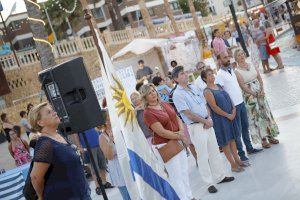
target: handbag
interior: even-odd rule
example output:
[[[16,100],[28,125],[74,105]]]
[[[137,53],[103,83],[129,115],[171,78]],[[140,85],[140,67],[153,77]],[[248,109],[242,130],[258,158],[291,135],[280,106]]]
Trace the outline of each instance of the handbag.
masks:
[[[166,163],[180,152],[184,149],[184,146],[181,144],[176,140],[169,140],[167,143],[167,144],[160,148],[157,148],[157,149],[161,156],[164,163]]]
[[[161,157],[165,164],[166,163],[180,152],[184,149],[184,145],[179,143],[179,141],[177,140],[172,140],[174,139],[167,141],[167,144],[157,149],[161,156]],[[170,118],[169,114],[168,113],[164,108],[161,104],[161,106],[165,111],[169,117]],[[171,131],[175,131],[174,130],[171,122]],[[153,138],[154,140],[154,137]]]
[[[38,198],[37,194],[32,184],[30,174],[32,170],[33,166],[33,160],[30,165],[30,166],[25,184],[23,188],[23,194],[26,200],[37,200]]]

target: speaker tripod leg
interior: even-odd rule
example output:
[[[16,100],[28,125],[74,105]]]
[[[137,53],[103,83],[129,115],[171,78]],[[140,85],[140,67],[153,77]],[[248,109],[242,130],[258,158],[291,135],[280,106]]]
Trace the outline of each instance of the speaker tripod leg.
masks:
[[[101,177],[100,177],[98,169],[96,165],[95,160],[92,154],[92,152],[90,146],[86,137],[86,133],[84,132],[82,133],[84,141],[86,145],[89,155],[92,165],[92,166],[94,169],[98,184],[99,184],[103,197],[104,200],[108,200],[108,198],[103,184],[102,183]]]

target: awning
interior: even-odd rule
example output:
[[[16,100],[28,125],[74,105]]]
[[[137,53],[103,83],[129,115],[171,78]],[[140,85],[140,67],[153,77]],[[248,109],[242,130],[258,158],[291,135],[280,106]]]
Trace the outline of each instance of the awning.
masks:
[[[114,55],[110,58],[113,60],[122,56],[128,53],[132,53],[136,55],[144,54],[145,53],[155,47],[160,47],[164,45],[168,40],[169,39],[135,39],[127,45]]]

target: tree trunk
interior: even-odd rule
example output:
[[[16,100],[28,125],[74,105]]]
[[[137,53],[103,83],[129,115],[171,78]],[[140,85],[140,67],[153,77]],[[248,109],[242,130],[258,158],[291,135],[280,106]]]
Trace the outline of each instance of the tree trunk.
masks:
[[[171,24],[175,33],[176,36],[179,36],[180,34],[180,32],[177,25],[173,14],[173,10],[170,8],[170,4],[169,4],[168,0],[164,0],[164,7],[167,15],[171,22]]]
[[[112,5],[114,10],[117,17],[116,22],[117,20],[117,30],[121,30],[125,29],[125,25],[122,17],[120,11],[118,3],[116,0],[110,0],[112,1]]]
[[[195,32],[196,30],[196,35],[200,43],[203,39],[204,41],[204,36],[202,32],[198,18],[197,14],[196,16],[195,8],[193,2],[193,0],[188,0],[188,2],[189,8],[193,18],[194,25],[196,29]]]
[[[242,2],[242,4],[245,14],[246,17],[248,22],[251,22],[249,20],[249,16],[247,11],[248,9],[247,5],[246,0],[241,0]]]
[[[143,19],[145,25],[148,31],[149,37],[151,38],[155,38],[156,36],[156,34],[155,29],[150,16],[144,0],[137,0],[138,6],[139,4],[140,9]]]
[[[55,65],[55,60],[54,56],[52,52],[52,48],[47,44],[48,43],[35,41],[36,48],[39,55],[42,69],[46,69]],[[32,32],[34,38],[48,40],[46,29],[42,23],[29,20],[29,22]],[[26,6],[27,10],[28,17],[37,19],[41,19],[41,10],[35,5],[27,1],[24,1]]]
[[[118,30],[118,22],[116,18],[116,15],[115,15],[112,3],[110,0],[106,1],[105,2],[105,6],[106,4],[109,12],[110,18],[111,16],[112,23],[114,30]]]

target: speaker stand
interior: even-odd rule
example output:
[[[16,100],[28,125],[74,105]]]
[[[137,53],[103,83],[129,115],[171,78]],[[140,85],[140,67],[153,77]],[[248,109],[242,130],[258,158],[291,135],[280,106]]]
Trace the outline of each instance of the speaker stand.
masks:
[[[92,153],[90,145],[87,139],[86,134],[85,132],[82,132],[82,135],[88,151],[89,155],[92,165],[92,166],[94,169],[94,170],[98,184],[99,184],[102,194],[104,200],[108,200],[108,198],[104,187],[100,176],[99,173],[98,169],[96,165],[95,160]]]

